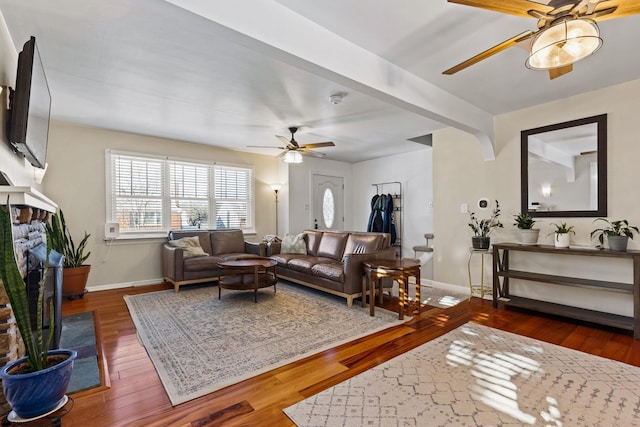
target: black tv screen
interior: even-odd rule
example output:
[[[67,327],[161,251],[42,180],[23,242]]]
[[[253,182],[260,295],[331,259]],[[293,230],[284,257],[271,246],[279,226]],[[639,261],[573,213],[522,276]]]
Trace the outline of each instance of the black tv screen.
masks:
[[[9,135],[10,141],[15,150],[23,155],[34,167],[45,168],[51,103],[51,97],[42,62],[36,43],[36,39],[32,36],[25,44],[19,55],[15,90],[12,95],[11,104],[11,117]]]

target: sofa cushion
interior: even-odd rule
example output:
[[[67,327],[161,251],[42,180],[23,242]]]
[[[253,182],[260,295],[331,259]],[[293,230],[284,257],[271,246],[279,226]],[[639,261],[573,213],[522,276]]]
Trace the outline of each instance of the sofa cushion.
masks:
[[[318,246],[321,239],[324,233],[320,231],[309,230],[305,232],[305,237],[307,245],[307,254],[314,256],[317,256]]]
[[[280,253],[285,254],[307,254],[306,244],[304,238],[304,233],[300,233],[296,235],[291,235],[288,234],[282,239]]]
[[[210,233],[212,251],[212,255],[226,254],[231,253],[242,253],[245,251],[244,236],[242,230],[215,230]]]
[[[330,263],[323,263],[315,264],[311,269],[313,275],[315,276],[342,283],[344,282],[344,268],[342,263],[338,262],[332,262]]]
[[[273,254],[269,256],[269,258],[275,260],[279,265],[286,266],[291,259],[298,258],[302,255],[300,254]]]
[[[289,260],[286,267],[296,271],[303,272],[308,274],[312,274],[311,268],[316,264],[321,263],[332,262],[333,260],[328,258],[307,256],[298,255],[297,257]]]
[[[348,238],[345,247],[344,254],[357,254],[374,252],[378,250],[382,249],[383,235],[379,234],[363,234],[351,233]]]
[[[202,257],[194,257],[184,260],[184,271],[194,272],[199,271],[211,270],[213,276],[213,272],[218,270],[218,263],[224,260],[220,257],[214,256],[204,256]]]
[[[263,258],[259,256],[254,254],[240,253],[226,253],[224,254],[220,254],[217,256],[221,258],[225,261],[232,261],[237,260],[248,259]]]
[[[169,232],[169,240],[177,240],[185,237],[189,237],[198,236],[200,243],[200,247],[208,254],[212,254],[211,243],[208,230],[173,230]]]
[[[206,256],[210,255],[204,251],[200,245],[200,240],[198,236],[193,236],[191,237],[185,237],[175,240],[169,240],[169,245],[175,247],[183,249],[183,258],[199,257]]]
[[[340,261],[342,258],[346,242],[349,235],[348,233],[344,233],[324,232],[319,244],[317,254],[318,257],[328,257]]]

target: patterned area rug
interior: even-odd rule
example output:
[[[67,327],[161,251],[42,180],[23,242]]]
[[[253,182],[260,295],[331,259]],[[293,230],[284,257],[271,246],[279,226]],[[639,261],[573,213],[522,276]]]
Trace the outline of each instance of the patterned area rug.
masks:
[[[280,281],[275,292],[269,287],[258,292],[258,303],[254,303],[253,292],[222,290],[222,299],[218,301],[218,288],[214,286],[182,288],[178,294],[171,290],[124,297],[142,343],[145,347],[157,371],[173,405],[190,400],[256,375],[354,339],[402,323],[396,314],[377,308],[374,317],[369,316],[369,309],[354,303],[352,308],[348,308],[345,299]]]
[[[286,409],[285,413],[299,426],[511,426],[534,425],[557,426],[640,426],[640,368],[479,325],[468,323],[428,343]]]

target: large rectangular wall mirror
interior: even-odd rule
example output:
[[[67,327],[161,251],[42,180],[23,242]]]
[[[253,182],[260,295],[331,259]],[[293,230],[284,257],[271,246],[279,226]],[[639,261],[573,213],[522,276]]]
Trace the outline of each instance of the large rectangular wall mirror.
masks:
[[[607,215],[607,114],[595,116],[521,131],[521,211],[535,217],[603,217]]]

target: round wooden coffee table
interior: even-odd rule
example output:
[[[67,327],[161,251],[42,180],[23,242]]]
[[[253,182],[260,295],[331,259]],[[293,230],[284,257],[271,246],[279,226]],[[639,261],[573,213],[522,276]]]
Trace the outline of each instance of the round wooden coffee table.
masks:
[[[257,304],[257,290],[265,287],[274,286],[274,294],[276,290],[277,277],[275,271],[277,262],[269,258],[253,258],[230,261],[218,262],[219,267],[223,270],[218,282],[219,296],[220,300],[222,288],[234,290],[254,290],[254,300]]]

